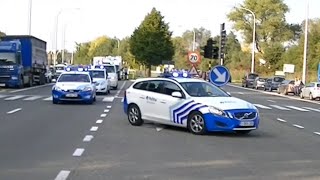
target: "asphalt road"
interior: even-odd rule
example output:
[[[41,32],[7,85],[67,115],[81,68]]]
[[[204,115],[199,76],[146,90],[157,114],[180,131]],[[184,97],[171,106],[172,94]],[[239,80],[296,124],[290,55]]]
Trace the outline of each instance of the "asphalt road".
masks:
[[[7,96],[0,98],[0,112],[1,116],[0,137],[0,179],[65,180],[124,180],[128,179],[137,180],[145,179],[156,180],[202,180],[206,179],[229,180],[269,180],[320,179],[320,159],[318,151],[320,147],[320,110],[319,105],[307,102],[272,95],[232,86],[227,86],[223,88],[236,97],[244,99],[256,105],[259,109],[262,118],[260,128],[248,135],[243,136],[223,133],[214,133],[203,136],[193,135],[183,129],[146,123],[140,127],[134,127],[129,124],[122,108],[123,89],[129,86],[131,82],[120,84],[120,91],[115,91],[107,97],[100,97],[95,105],[54,105],[49,101],[43,100],[50,95],[50,86],[32,89],[25,91],[0,93]],[[4,100],[10,96],[27,95],[16,100]],[[22,99],[38,94],[41,98],[27,101]],[[9,115],[8,112],[18,108],[22,109]],[[78,147],[76,156],[72,155]],[[99,117],[104,113],[107,117]],[[87,136],[87,142],[82,141]]]

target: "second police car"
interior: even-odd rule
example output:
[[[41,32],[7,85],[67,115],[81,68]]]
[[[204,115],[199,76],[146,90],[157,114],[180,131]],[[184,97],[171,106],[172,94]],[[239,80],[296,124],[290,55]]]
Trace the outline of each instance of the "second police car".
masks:
[[[107,72],[103,65],[99,67],[91,67],[89,70],[90,73],[96,86],[96,92],[99,93],[109,94],[110,92],[111,87],[110,84],[110,80]]]
[[[76,66],[66,67],[66,71],[62,72],[55,84],[52,88],[52,100],[53,104],[56,104],[63,101],[77,101],[84,102],[90,104],[92,104],[96,99],[96,90],[95,83],[92,78],[87,68],[79,67]]]
[[[207,132],[216,132],[220,131],[229,132],[236,132],[240,134],[246,134],[258,128],[260,119],[258,109],[252,104],[243,100],[233,97],[223,90],[216,86],[204,80],[189,78],[189,75],[184,73],[183,74],[173,73],[173,78],[148,78],[138,79],[126,90],[123,103],[124,111],[128,117],[129,123],[135,126],[139,126],[143,124],[144,120],[149,120],[157,123],[170,125],[188,128],[188,130],[195,134],[204,134]]]

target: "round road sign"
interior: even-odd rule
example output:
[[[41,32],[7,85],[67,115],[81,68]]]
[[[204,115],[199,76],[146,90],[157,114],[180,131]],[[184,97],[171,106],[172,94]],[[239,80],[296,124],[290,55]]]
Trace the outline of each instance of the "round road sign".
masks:
[[[194,52],[189,52],[188,54],[188,58],[189,62],[193,64],[200,63],[200,58],[201,58],[199,54],[200,53]]]

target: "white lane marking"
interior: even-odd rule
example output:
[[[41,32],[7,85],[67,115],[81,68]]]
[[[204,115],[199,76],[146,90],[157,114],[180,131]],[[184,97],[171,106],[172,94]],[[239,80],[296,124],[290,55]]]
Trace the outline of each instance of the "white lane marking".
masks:
[[[98,127],[96,126],[92,126],[90,130],[91,131],[97,131],[98,129]]]
[[[12,101],[10,100],[15,100],[25,97],[25,95],[19,95],[11,97],[4,99],[5,100],[9,100]]]
[[[55,180],[67,180],[68,177],[70,173],[70,171],[66,170],[61,170],[57,176],[56,176]]]
[[[320,135],[320,132],[314,132],[314,134]]]
[[[30,101],[38,99],[42,97],[43,96],[33,96],[23,99],[25,101]]]
[[[242,92],[238,92],[238,94],[244,95],[244,93]]]
[[[285,106],[290,108],[293,109],[304,112],[308,112],[310,110],[308,110],[301,108],[293,106]]]
[[[120,88],[117,92],[115,96],[118,96],[119,95],[121,91],[124,87],[127,81],[124,81],[124,82]]]
[[[113,102],[114,98],[115,97],[105,97],[105,99],[104,97],[102,101],[105,102]]]
[[[47,101],[53,101],[51,100],[53,99],[51,95],[50,97],[48,97],[42,100]]]
[[[272,108],[259,104],[253,104],[254,106],[264,109],[272,109]]]
[[[100,117],[106,117],[108,115],[106,114],[101,114]]]
[[[286,110],[289,111],[290,109],[276,105],[269,105],[271,106],[278,109],[282,110]]]
[[[294,124],[293,125],[293,126],[301,129],[304,129],[304,127],[300,125]]]
[[[302,107],[305,109],[312,110],[313,111],[320,112],[320,109],[318,109],[307,107]]]
[[[77,156],[78,157],[82,155],[85,150],[85,149],[82,148],[78,148],[74,151],[73,156]]]
[[[121,102],[124,102],[124,98],[123,99],[122,97]]]
[[[0,99],[1,98],[7,97],[7,95],[0,95]]]
[[[279,118],[277,118],[278,121],[286,123],[287,121],[283,119]]]
[[[96,121],[97,124],[101,124],[103,121],[104,120],[100,119]]]
[[[107,106],[108,110],[109,109],[113,106]]]
[[[89,142],[95,137],[91,135],[90,135],[86,135],[83,140],[83,142]]]
[[[273,103],[275,103],[277,101],[271,100],[266,100]]]
[[[51,84],[40,85],[32,87],[25,88],[17,90],[11,91],[8,93],[13,93],[25,91],[33,89],[40,88],[52,85],[55,83],[49,83]]]
[[[104,112],[107,113],[109,112],[109,109],[105,109]]]
[[[12,110],[6,113],[9,114],[13,114],[14,113],[22,110],[22,108],[19,108]]]

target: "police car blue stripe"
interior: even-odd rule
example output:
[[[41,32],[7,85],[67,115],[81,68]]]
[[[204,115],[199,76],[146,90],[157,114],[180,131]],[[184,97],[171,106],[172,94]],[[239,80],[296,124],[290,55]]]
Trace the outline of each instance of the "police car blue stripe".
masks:
[[[182,124],[179,122],[179,121],[184,114],[189,112],[194,109],[195,106],[200,105],[200,103],[195,103],[193,104],[182,111],[178,113],[177,112],[176,118],[177,116],[176,123]]]
[[[187,120],[189,113],[184,116],[182,117],[181,118],[180,124],[183,124],[184,121]],[[208,107],[207,105],[203,105],[194,109],[192,110],[200,110],[201,108]]]
[[[180,103],[176,105],[173,106],[170,111],[171,115],[171,117],[174,123],[175,123],[177,119],[176,114],[177,116],[177,112],[178,112],[184,108],[189,105],[189,104],[194,102],[192,99],[191,101],[183,102],[181,105]]]

